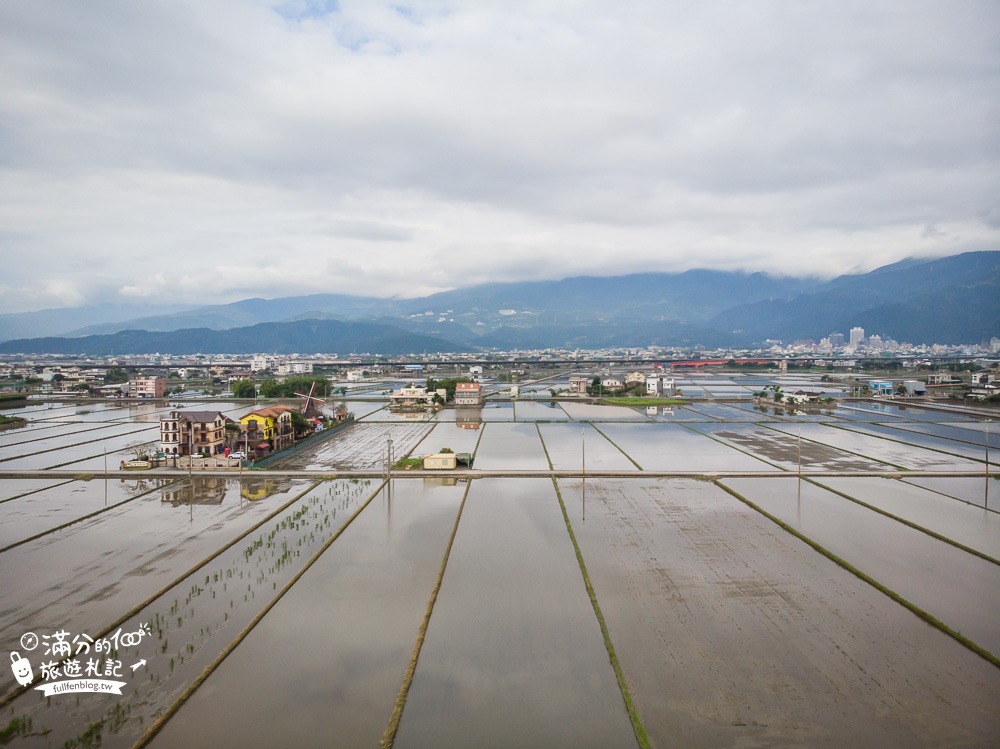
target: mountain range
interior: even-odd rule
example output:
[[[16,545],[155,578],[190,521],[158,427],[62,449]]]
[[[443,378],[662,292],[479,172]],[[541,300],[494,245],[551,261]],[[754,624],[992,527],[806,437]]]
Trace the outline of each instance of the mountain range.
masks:
[[[845,275],[826,282],[813,278],[779,278],[757,273],[693,270],[678,274],[646,273],[607,278],[577,277],[555,281],[485,284],[412,299],[384,299],[335,294],[258,299],[186,309],[169,308],[154,315],[127,318],[127,311],[109,305],[0,315],[0,353],[182,353],[321,352],[391,354],[525,348],[594,348],[663,345],[721,347],[753,345],[767,339],[814,339],[859,326],[879,335],[913,343],[976,343],[1000,334],[1000,251],[967,253],[933,260],[905,260],[865,274]]]

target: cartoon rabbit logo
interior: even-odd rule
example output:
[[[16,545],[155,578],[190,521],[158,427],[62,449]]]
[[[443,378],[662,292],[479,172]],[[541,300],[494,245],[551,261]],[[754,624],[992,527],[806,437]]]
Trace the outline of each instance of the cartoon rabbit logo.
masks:
[[[12,670],[16,680],[22,686],[26,686],[33,681],[33,675],[30,662],[26,659],[22,658],[17,651],[11,653]]]

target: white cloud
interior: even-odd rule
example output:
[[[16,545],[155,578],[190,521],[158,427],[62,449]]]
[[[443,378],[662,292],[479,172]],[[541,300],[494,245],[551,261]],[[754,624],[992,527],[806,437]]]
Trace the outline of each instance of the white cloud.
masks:
[[[990,2],[683,3],[507,2],[484,4],[233,0],[135,3],[52,1],[0,4],[0,248],[6,263],[2,312],[139,296],[150,301],[204,303],[322,291],[408,296],[476,282],[705,267],[832,275],[903,259],[998,247],[1000,68],[995,50],[1000,18]]]

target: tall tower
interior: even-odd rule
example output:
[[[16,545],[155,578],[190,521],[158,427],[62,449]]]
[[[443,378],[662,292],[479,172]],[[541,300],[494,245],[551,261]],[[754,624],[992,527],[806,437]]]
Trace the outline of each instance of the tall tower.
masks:
[[[850,329],[850,345],[853,347],[858,347],[865,338],[865,330],[861,327],[855,327]]]

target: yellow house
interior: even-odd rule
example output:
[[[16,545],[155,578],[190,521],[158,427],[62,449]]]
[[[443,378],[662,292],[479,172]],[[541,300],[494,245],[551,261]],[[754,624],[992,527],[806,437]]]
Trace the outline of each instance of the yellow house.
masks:
[[[269,447],[263,449],[279,450],[292,443],[294,439],[291,413],[294,409],[290,407],[281,405],[257,409],[240,418],[241,430],[246,436],[247,442],[252,450],[257,450],[260,445],[267,443]]]

